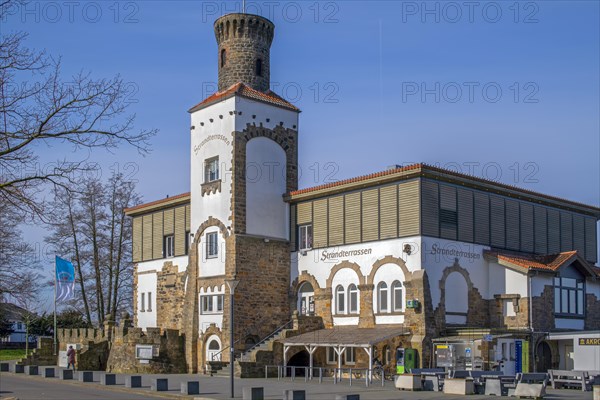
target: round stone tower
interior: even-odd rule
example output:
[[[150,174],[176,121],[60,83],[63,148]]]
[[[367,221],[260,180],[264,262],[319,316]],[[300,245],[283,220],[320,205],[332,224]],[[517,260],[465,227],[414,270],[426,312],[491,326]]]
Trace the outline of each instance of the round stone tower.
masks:
[[[264,92],[270,89],[270,48],[274,35],[274,24],[266,18],[256,15],[240,13],[233,13],[222,16],[214,22],[214,29],[219,51],[218,56],[219,67],[218,80],[218,90],[221,91],[239,82],[245,83],[254,89]]]

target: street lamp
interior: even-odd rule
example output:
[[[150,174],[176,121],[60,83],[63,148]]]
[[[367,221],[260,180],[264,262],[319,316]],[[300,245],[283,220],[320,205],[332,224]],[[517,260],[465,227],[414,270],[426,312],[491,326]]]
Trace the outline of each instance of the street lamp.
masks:
[[[239,283],[238,279],[225,280],[229,288],[230,294],[230,382],[231,398],[234,398],[234,297],[235,289]]]

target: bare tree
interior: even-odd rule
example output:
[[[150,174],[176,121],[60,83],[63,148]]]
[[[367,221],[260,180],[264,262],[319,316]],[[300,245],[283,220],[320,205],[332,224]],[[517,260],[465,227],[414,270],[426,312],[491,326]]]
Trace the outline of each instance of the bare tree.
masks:
[[[39,284],[41,280],[37,269],[39,265],[39,255],[35,253],[34,248],[23,239],[19,226],[23,221],[23,215],[15,209],[12,204],[8,203],[4,199],[0,197],[0,299],[3,298],[7,300],[11,298],[18,303],[22,303],[28,298],[29,294],[38,292]]]
[[[70,145],[75,149],[113,149],[122,144],[131,145],[144,155],[149,149],[149,140],[156,130],[134,130],[134,115],[127,115],[127,86],[119,76],[109,79],[93,79],[90,74],[82,72],[65,81],[61,74],[61,61],[44,53],[31,50],[25,46],[26,34],[21,32],[0,35],[0,199],[28,214],[32,212],[43,218],[43,208],[38,195],[47,188],[47,184],[58,185],[70,191],[76,172],[88,168],[83,160],[57,160],[51,167],[39,168],[39,152],[56,145]],[[4,19],[6,11],[15,1],[7,0],[0,3],[0,20]]]
[[[83,304],[83,312],[88,321],[102,324],[107,315],[114,320],[118,311],[128,309],[130,305],[132,279],[131,242],[132,232],[131,221],[124,216],[124,209],[140,203],[141,199],[135,191],[135,184],[124,179],[122,174],[115,173],[104,183],[98,178],[88,178],[74,193],[58,188],[54,194],[55,198],[52,204],[53,215],[50,229],[52,233],[45,240],[57,247],[57,252],[71,258],[75,267],[78,281],[75,299],[69,304],[79,310]]]

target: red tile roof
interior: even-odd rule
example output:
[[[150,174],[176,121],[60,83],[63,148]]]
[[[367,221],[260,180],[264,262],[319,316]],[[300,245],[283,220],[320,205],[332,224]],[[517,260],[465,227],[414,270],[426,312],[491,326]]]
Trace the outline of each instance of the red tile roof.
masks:
[[[562,252],[557,254],[547,255],[518,255],[510,253],[495,251],[485,251],[486,256],[495,258],[522,268],[527,269],[542,270],[555,271],[567,263],[573,260],[573,258],[577,256],[577,251]]]
[[[451,177],[456,177],[469,180],[473,182],[491,185],[495,186],[500,189],[517,191],[526,196],[532,195],[541,197],[552,201],[556,201],[592,210],[600,219],[600,207],[592,206],[582,203],[521,188],[513,185],[510,185],[487,179],[481,178],[447,169],[436,167],[423,163],[416,164],[400,167],[388,170],[330,183],[293,191],[288,193],[289,197],[317,191],[327,189],[333,188],[347,184],[364,181],[372,179],[405,172],[412,171],[421,175],[428,173],[444,175]]]
[[[270,90],[263,92],[256,90],[240,82],[222,91],[215,93],[191,108],[188,112],[193,112],[199,110],[217,102],[236,95],[263,102],[294,111],[301,112],[298,108],[281,97],[274,92]]]
[[[126,214],[142,209],[150,207],[158,206],[164,203],[172,202],[172,201],[181,199],[182,200],[190,196],[190,192],[186,192],[188,193],[183,193],[178,195],[167,197],[163,199],[141,204],[125,209],[124,211]]]
[[[412,170],[419,170],[425,165],[420,163],[412,165],[388,170],[360,176],[339,181],[316,186],[298,190],[290,192],[289,195],[292,196],[306,193],[340,186],[346,184],[363,181],[384,176]]]

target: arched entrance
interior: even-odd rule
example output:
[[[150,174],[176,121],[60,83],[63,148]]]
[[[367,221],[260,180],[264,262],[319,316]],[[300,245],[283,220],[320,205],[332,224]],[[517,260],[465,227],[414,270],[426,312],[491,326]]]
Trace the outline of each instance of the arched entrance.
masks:
[[[215,334],[207,339],[206,354],[206,362],[215,361],[221,361],[221,343],[219,338]]]
[[[314,288],[310,282],[303,282],[298,292],[298,310],[301,315],[314,315]]]
[[[303,367],[310,367],[310,355],[306,350],[302,350],[291,357],[287,364],[288,366]],[[305,376],[305,370],[301,368],[297,368],[295,372],[296,376]],[[287,371],[290,372],[292,371]]]
[[[550,346],[545,341],[541,341],[543,342],[538,343],[536,350],[536,368],[537,372],[546,372],[550,369],[552,369],[552,355]]]

